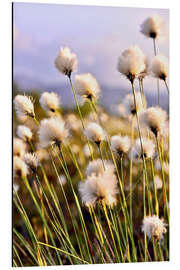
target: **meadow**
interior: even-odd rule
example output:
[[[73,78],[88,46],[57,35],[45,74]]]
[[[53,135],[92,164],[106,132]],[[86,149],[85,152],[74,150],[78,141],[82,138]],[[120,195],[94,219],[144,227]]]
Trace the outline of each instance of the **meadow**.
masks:
[[[152,42],[153,59],[148,59],[138,45],[130,46],[122,52],[117,60],[117,68],[120,76],[126,76],[127,84],[132,90],[116,108],[116,114],[111,113],[97,103],[103,94],[96,77],[90,73],[78,74],[74,73],[78,70],[78,55],[74,54],[69,47],[61,48],[54,62],[55,66],[59,71],[59,76],[65,76],[69,84],[69,88],[74,98],[75,109],[68,109],[64,107],[58,94],[52,91],[45,91],[40,94],[36,92],[25,94],[15,86],[13,92],[14,105],[13,112],[13,267],[35,266],[114,263],[164,261],[169,261],[169,117],[168,112],[161,108],[160,91],[160,80],[164,83],[169,95],[169,90],[167,81],[168,73],[168,60],[165,55],[158,54],[156,49],[158,38],[162,35],[163,21],[157,14],[146,19],[141,26],[141,32]],[[144,85],[146,76],[157,82],[157,95],[158,105],[148,107]]]

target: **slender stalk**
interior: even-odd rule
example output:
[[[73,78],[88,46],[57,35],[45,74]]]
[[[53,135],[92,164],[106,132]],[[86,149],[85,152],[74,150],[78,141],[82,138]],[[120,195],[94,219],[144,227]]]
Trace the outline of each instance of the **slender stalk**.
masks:
[[[138,126],[138,130],[140,141],[142,151],[143,167],[143,173],[144,177],[143,186],[143,192],[144,196],[143,194],[144,208],[144,216],[146,216],[146,212],[145,195],[145,180],[147,172],[146,167],[145,159],[144,156],[144,152],[142,143],[142,139],[140,127],[138,114],[136,100],[134,85],[134,80],[132,80],[131,83],[132,89],[134,100],[135,109],[136,113],[137,124]],[[144,234],[145,250],[145,262],[147,259],[147,237],[145,232]]]
[[[169,210],[168,201],[167,194],[166,185],[164,171],[163,167],[163,163],[162,159],[161,150],[159,144],[159,142],[157,136],[156,137],[156,141],[159,157],[160,162],[161,166],[161,170],[163,183],[163,197],[165,197],[165,201],[167,214],[168,222],[169,220]]]
[[[85,128],[82,114],[80,108],[76,95],[76,92],[73,86],[72,79],[71,80],[71,76],[72,75],[68,76],[70,83],[73,94],[75,101],[78,111],[78,112],[80,116],[81,121],[83,129],[84,130]],[[88,145],[92,160],[93,160],[93,154],[91,150],[90,144],[88,139],[86,137]]]
[[[100,144],[102,143],[98,143],[97,145],[101,159],[103,166],[105,172],[105,166],[103,158]]]
[[[150,161],[151,165],[151,169],[153,182],[154,193],[155,199],[155,211],[157,216],[159,216],[159,206],[157,194],[157,188],[156,190],[155,179],[154,170],[153,161],[151,157]]]
[[[157,84],[158,98],[158,104],[160,107],[160,94],[159,83],[159,79],[157,79]],[[154,39],[153,37],[153,43],[154,53],[155,57],[157,54],[156,41],[155,37]]]
[[[164,81],[168,94],[169,96],[169,89],[166,79]]]

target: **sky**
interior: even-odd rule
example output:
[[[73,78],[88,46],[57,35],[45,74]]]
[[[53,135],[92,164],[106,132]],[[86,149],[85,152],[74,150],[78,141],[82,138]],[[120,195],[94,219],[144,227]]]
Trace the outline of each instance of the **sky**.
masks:
[[[139,32],[141,23],[148,17],[154,14],[158,14],[163,18],[165,27],[165,36],[163,40],[158,41],[157,48],[159,53],[169,56],[169,11],[166,9],[154,9],[134,8],[82,6],[64,5],[51,4],[13,3],[13,27],[14,31],[13,44],[13,61],[14,79],[23,90],[31,90],[32,88],[44,90],[52,90],[64,86],[61,90],[66,104],[70,97],[69,93],[66,96],[67,86],[67,78],[61,74],[54,66],[54,61],[60,48],[66,46],[76,53],[78,58],[78,74],[89,72],[95,76],[101,87],[104,95],[108,92],[107,96],[109,97],[110,93],[114,93],[114,100],[116,100],[117,90],[119,95],[129,90],[129,85],[127,81],[116,69],[118,57],[121,55],[122,51],[132,45],[138,45],[151,60],[153,56],[153,47],[152,40],[147,38]],[[150,78],[145,80],[145,89],[151,93],[156,93],[156,83],[155,79]],[[161,84],[161,93],[165,94],[165,89],[163,84]]]

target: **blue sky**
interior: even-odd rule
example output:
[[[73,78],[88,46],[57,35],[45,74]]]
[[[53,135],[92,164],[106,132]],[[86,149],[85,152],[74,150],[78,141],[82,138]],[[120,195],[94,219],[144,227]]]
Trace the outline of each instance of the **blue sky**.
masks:
[[[168,32],[169,20],[169,13],[167,9],[122,8],[118,7],[105,7],[62,5],[48,4],[14,3],[14,78],[22,88],[28,89],[33,88],[38,88],[48,90],[54,90],[48,88],[55,85],[66,84],[68,80],[56,70],[54,66],[54,60],[60,47],[67,46],[77,54],[79,62],[78,69],[78,73],[91,72],[97,79],[102,86],[106,85],[107,88],[111,89],[119,87],[126,90],[128,89],[128,82],[116,71],[117,59],[123,50],[132,45],[138,45],[151,60],[153,52],[152,40],[145,37],[139,32],[140,24],[149,16],[155,14],[159,14],[164,20],[166,31],[165,39],[158,42],[158,52],[162,53],[168,56],[169,50],[169,36]],[[145,88],[149,91],[155,91],[156,87],[156,81],[148,78],[145,83]],[[162,91],[165,91],[163,85],[161,85]]]

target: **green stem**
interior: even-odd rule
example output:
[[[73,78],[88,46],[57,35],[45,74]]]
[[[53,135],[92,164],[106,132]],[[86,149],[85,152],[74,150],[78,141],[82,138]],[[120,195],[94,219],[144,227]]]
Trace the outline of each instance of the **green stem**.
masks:
[[[75,100],[79,115],[80,115],[80,117],[83,129],[84,130],[85,128],[83,120],[83,117],[81,112],[80,107],[78,103],[78,101],[76,95],[75,89],[74,89],[72,81],[71,76],[68,76],[70,83],[73,94]],[[90,144],[88,139],[86,137],[88,145],[92,160],[93,160],[93,154],[91,150]]]
[[[169,89],[166,79],[164,81],[168,94],[169,96]]]

